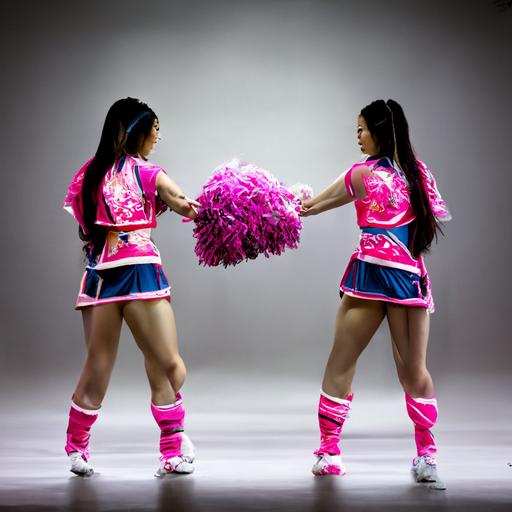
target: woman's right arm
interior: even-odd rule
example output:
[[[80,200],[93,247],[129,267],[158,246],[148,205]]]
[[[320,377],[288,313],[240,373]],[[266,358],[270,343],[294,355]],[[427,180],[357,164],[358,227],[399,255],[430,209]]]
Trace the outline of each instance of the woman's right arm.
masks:
[[[352,190],[347,190],[346,179],[345,173],[339,177],[328,187],[322,192],[313,198],[302,203],[301,216],[306,216],[315,215],[347,204],[357,199],[362,199],[367,196],[364,184],[364,177],[371,174],[371,170],[366,165],[361,165],[349,170],[349,179],[352,186]]]
[[[173,210],[182,216],[193,219],[197,214],[197,208],[200,207],[200,203],[185,196],[185,195],[179,186],[164,172],[160,172],[156,179],[156,189],[160,198]]]

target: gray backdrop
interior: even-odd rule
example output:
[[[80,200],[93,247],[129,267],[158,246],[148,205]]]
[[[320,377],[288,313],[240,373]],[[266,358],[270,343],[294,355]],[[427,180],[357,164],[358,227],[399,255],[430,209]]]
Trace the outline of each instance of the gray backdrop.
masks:
[[[80,314],[72,310],[82,270],[81,247],[75,222],[60,206],[73,173],[95,150],[106,111],[116,99],[129,95],[146,100],[159,115],[163,140],[151,160],[163,166],[190,196],[197,196],[213,167],[235,156],[259,164],[289,184],[302,180],[319,192],[360,156],[355,135],[357,112],[373,99],[392,97],[404,105],[417,155],[431,166],[454,218],[427,260],[437,305],[431,328],[430,367],[437,381],[485,382],[488,377],[508,376],[512,352],[509,331],[510,180],[508,159],[510,150],[511,10],[502,12],[490,1],[235,1],[141,2],[118,0],[77,2],[22,2],[3,6],[1,38],[2,50],[2,213],[3,225],[0,371],[3,393],[15,383],[18,390],[63,382],[65,396],[72,390],[84,357]],[[198,267],[190,226],[171,213],[161,218],[155,234],[174,293],[173,302],[182,349],[190,377],[233,375],[261,380],[278,375],[284,382],[307,378],[318,384],[330,346],[340,277],[358,238],[353,205],[305,220],[300,249],[269,259],[262,258],[230,269]],[[389,386],[394,380],[387,328],[381,329],[363,358],[357,378],[361,385]],[[139,384],[143,379],[142,360],[128,333],[124,332],[114,385]]]

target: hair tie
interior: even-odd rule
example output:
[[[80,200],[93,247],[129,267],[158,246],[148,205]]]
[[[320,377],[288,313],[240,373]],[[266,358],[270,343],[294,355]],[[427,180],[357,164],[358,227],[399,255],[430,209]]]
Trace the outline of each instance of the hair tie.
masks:
[[[140,120],[147,116],[151,115],[151,112],[147,111],[144,111],[136,116],[129,125],[126,131],[127,134],[131,132],[131,131]]]

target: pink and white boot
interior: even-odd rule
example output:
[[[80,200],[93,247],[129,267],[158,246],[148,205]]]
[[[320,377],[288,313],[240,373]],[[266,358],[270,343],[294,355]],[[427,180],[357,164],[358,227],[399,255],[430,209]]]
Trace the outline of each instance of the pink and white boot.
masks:
[[[314,453],[317,457],[311,471],[315,476],[330,475],[345,475],[345,470],[342,464],[341,457],[341,452],[339,445],[342,428],[345,421],[347,419],[353,397],[352,393],[343,399],[331,396],[321,391],[318,408],[318,417],[320,432],[320,447]]]
[[[177,393],[175,402],[171,404],[162,406],[156,406],[151,403],[151,411],[157,423],[161,430],[160,445],[160,466],[155,473],[155,476],[161,478],[170,473],[192,473],[194,470],[193,462],[195,458],[195,454],[193,444],[184,432],[184,426],[185,410],[183,406],[181,394]]]
[[[413,459],[411,470],[414,480],[419,483],[427,484],[429,487],[441,490],[447,489],[437,474],[437,464],[436,460],[437,448],[435,439],[430,429],[435,425],[438,415],[437,401],[435,397],[431,398],[413,398],[406,392],[406,403],[408,415],[414,423],[415,431],[415,439],[417,450],[417,456]]]
[[[89,450],[90,431],[92,426],[98,418],[98,410],[90,410],[81,408],[72,401],[69,413],[69,419],[67,431],[67,439],[65,449],[71,464],[70,471],[79,476],[88,477],[94,473],[93,469],[89,462],[90,455]]]

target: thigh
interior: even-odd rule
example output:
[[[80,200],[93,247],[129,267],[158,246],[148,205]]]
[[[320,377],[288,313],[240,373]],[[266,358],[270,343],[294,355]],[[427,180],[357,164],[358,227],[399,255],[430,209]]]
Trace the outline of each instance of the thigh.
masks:
[[[157,300],[135,300],[126,302],[123,308],[123,315],[132,333],[137,344],[150,364],[155,362],[166,367],[179,357],[178,341],[173,311],[168,300],[164,299]]]
[[[122,323],[122,306],[118,303],[112,303],[93,306],[87,306],[82,309],[82,314],[84,331],[86,346],[90,357],[100,358],[105,361],[106,360],[113,364],[117,353]]]
[[[366,347],[380,325],[385,316],[385,305],[380,301],[368,300],[351,297],[345,294],[338,310],[336,317],[334,343],[328,364],[332,366],[346,367],[355,364],[359,356]]]
[[[429,314],[425,308],[404,306],[388,303],[387,306],[387,316],[393,347],[393,351],[399,374],[405,369],[425,368],[429,333]]]

